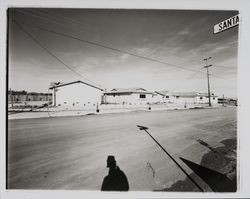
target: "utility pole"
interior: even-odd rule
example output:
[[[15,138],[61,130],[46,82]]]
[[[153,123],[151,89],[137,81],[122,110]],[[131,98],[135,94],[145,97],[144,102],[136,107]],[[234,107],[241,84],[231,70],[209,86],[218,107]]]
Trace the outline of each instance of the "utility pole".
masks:
[[[54,99],[54,106],[56,106],[56,88],[54,87],[53,89],[54,93],[54,97],[53,95]]]
[[[213,66],[211,65],[212,64],[208,65],[208,60],[212,58],[213,57],[210,57],[203,59],[205,61],[206,65],[203,67],[207,69],[207,75],[208,87],[208,91],[209,105],[211,108],[211,102],[210,89],[209,74],[209,67]]]
[[[224,103],[224,93],[223,96],[223,108],[225,106]]]

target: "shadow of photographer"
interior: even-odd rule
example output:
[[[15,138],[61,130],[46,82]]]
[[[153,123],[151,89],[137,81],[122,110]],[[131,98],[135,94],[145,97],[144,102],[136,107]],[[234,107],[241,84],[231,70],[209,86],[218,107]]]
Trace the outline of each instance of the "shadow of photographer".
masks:
[[[129,186],[127,178],[123,171],[116,165],[116,161],[114,156],[108,156],[107,161],[107,168],[109,168],[109,174],[105,177],[104,178],[101,189],[103,191],[127,191],[129,190]]]

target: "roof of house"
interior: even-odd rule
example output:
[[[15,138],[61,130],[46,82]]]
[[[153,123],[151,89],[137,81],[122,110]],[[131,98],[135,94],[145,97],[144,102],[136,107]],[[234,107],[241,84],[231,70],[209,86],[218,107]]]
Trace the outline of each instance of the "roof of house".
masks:
[[[162,91],[155,91],[155,93],[163,96],[170,95],[171,94],[168,90],[164,90]]]
[[[176,96],[185,97],[191,97],[200,96],[199,92],[172,92],[172,95]]]
[[[155,91],[155,93],[156,93],[163,96],[167,96],[171,95],[172,96],[187,97],[194,97],[198,96],[203,97],[208,96],[208,93],[192,92],[170,92],[166,90],[164,91]],[[215,97],[216,96],[212,93],[211,92],[211,96]]]
[[[217,99],[220,100],[226,100],[237,101],[237,98],[223,97],[225,98],[220,97],[220,98]]]
[[[138,87],[133,87],[135,88],[115,88],[109,91],[110,92],[105,92],[105,94],[128,94],[135,93],[150,94],[154,94],[151,92],[146,90],[146,89]]]
[[[208,93],[199,93],[201,97],[202,96],[207,96],[208,98]],[[219,97],[216,95],[214,95],[214,93],[210,93],[210,95],[214,97]]]
[[[175,96],[186,97],[196,97],[197,96],[204,97],[208,96],[208,93],[193,92],[174,92],[171,94]],[[211,92],[211,96],[215,97],[216,96],[212,93]]]
[[[49,89],[57,88],[73,84],[81,83],[97,89],[102,91],[105,90],[101,88],[90,84],[79,80],[77,81],[70,82],[68,83],[56,82],[52,82],[50,85]]]

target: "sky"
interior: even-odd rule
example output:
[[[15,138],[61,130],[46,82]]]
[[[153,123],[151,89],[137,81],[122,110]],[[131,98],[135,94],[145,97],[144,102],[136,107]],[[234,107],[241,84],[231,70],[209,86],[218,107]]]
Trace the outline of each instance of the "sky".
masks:
[[[208,64],[213,64],[209,69],[211,91],[219,96],[237,97],[237,74],[238,40],[238,26],[217,34],[213,34],[213,26],[218,23],[237,14],[237,11],[174,10],[153,10],[99,9],[56,9],[12,8],[9,13],[9,87],[13,90],[23,90],[37,92],[48,92],[50,82],[68,82],[80,80],[108,89],[117,88],[141,87],[151,91],[169,90],[174,92],[181,91],[188,91],[207,92],[207,79],[204,58],[211,57]],[[94,45],[77,39],[96,43],[101,45]],[[54,55],[67,65],[70,69],[57,60]],[[137,57],[132,55],[142,56]]]

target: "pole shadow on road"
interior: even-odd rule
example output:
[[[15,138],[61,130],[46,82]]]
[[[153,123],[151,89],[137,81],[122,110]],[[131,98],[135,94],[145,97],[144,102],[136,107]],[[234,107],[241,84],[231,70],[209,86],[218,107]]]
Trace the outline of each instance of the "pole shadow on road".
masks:
[[[180,157],[181,160],[196,174],[205,182],[206,182],[209,187],[215,192],[235,192],[236,190],[236,186],[235,181],[230,180],[227,176],[218,172],[203,166],[197,164],[186,159]]]
[[[211,150],[202,157],[200,164],[197,164],[189,160],[180,157],[181,161],[189,167],[193,172],[190,176],[195,178],[195,176],[199,176],[201,180],[207,184],[202,184],[202,186],[209,186],[210,190],[214,192],[237,192],[237,183],[236,162],[236,158],[237,140],[235,136],[235,138],[222,140],[221,142],[225,146],[221,147],[212,148],[208,143],[202,142],[198,142]],[[199,191],[195,185],[187,178],[183,179],[185,180],[180,180],[171,185],[170,187],[159,190],[154,191],[166,191],[193,192]],[[208,192],[209,190],[204,189]],[[219,172],[223,171],[223,173]]]
[[[115,157],[113,156],[108,156],[107,161],[107,166],[109,169],[109,174],[104,178],[101,189],[103,191],[127,191],[129,190],[129,186],[127,178],[125,174],[116,164]]]

